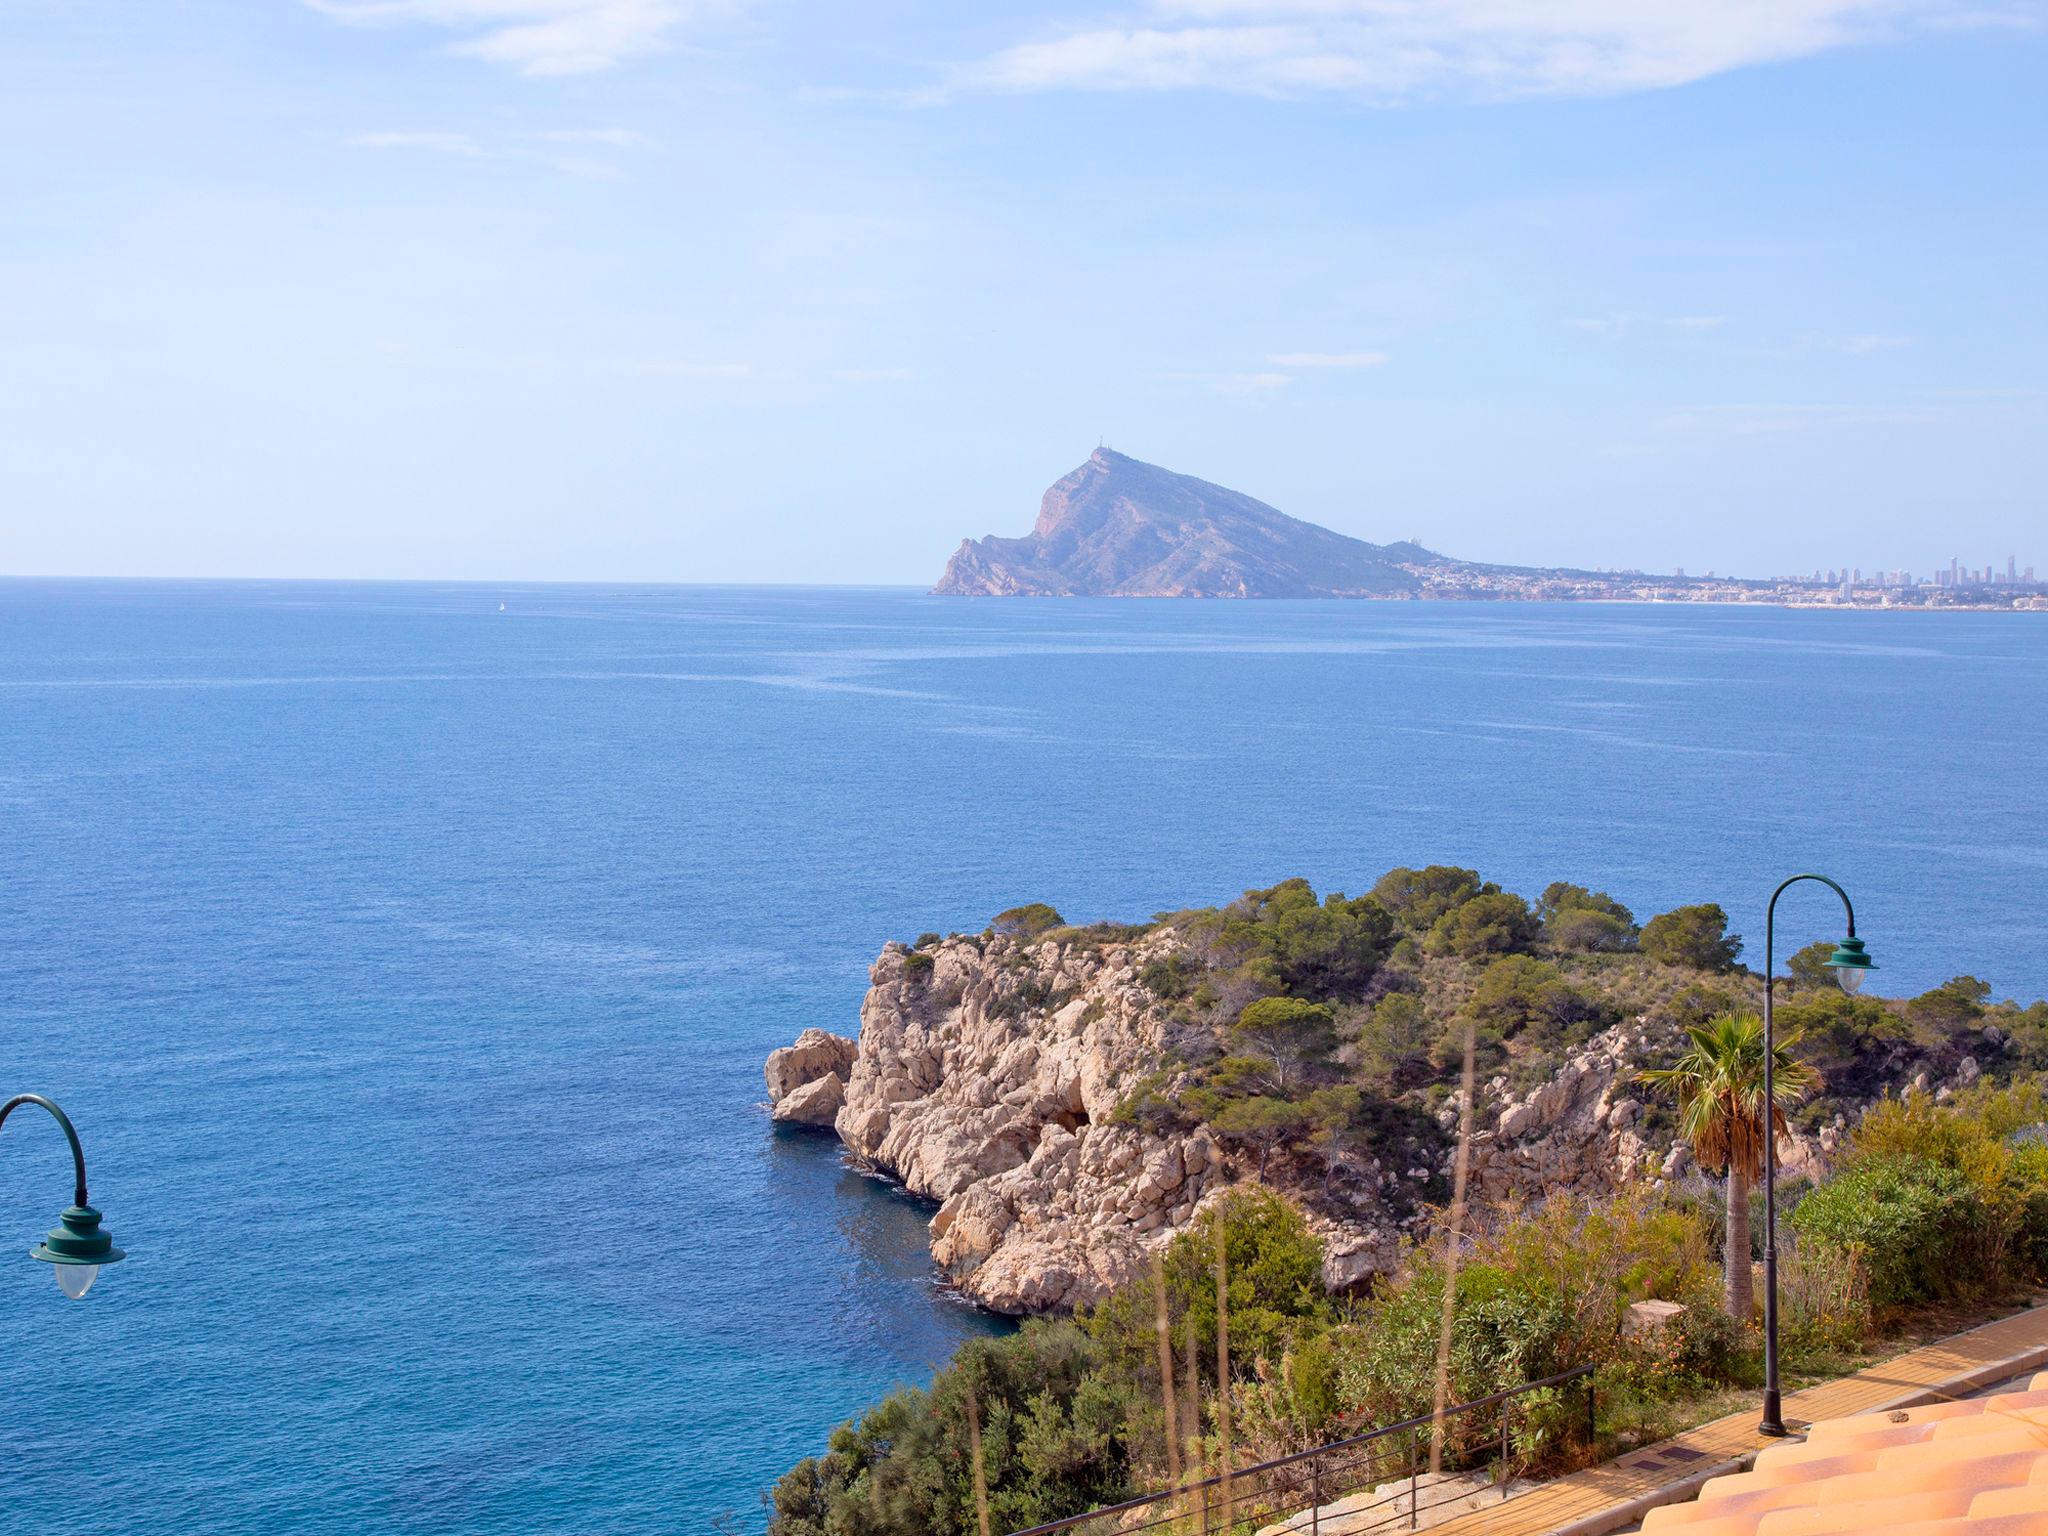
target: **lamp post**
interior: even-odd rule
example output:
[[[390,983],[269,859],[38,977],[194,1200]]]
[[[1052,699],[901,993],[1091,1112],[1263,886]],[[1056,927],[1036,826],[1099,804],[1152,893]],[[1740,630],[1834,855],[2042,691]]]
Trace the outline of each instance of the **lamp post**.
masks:
[[[1766,1436],[1783,1437],[1789,1433],[1782,1419],[1778,1351],[1777,1234],[1775,1210],[1775,1134],[1773,1000],[1774,976],[1774,916],[1778,898],[1793,884],[1810,880],[1827,885],[1841,898],[1847,914],[1847,934],[1825,964],[1834,969],[1836,980],[1845,993],[1855,994],[1874,964],[1856,933],[1853,906],[1844,888],[1826,876],[1804,872],[1783,881],[1773,893],[1767,909],[1763,1047],[1764,1051],[1763,1120],[1766,1234],[1765,1257],[1765,1376],[1763,1417],[1757,1429]]]
[[[60,1214],[59,1223],[29,1255],[52,1266],[60,1289],[70,1299],[82,1298],[97,1277],[100,1269],[125,1257],[124,1251],[113,1246],[111,1234],[101,1228],[101,1213],[89,1204],[84,1157],[79,1138],[68,1116],[57,1104],[39,1095],[23,1093],[0,1104],[0,1125],[20,1106],[33,1103],[48,1111],[57,1121],[68,1140],[75,1168],[74,1204]]]

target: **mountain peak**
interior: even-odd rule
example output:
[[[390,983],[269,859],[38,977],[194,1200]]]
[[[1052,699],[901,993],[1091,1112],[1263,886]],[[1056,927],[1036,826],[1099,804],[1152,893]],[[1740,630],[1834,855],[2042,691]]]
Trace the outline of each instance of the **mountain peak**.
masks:
[[[1394,596],[1419,591],[1421,580],[1404,566],[1415,558],[1416,546],[1381,547],[1293,518],[1242,493],[1137,460],[1103,446],[1045,492],[1034,529],[1025,537],[964,540],[934,591],[950,595],[1225,596],[1247,597]]]

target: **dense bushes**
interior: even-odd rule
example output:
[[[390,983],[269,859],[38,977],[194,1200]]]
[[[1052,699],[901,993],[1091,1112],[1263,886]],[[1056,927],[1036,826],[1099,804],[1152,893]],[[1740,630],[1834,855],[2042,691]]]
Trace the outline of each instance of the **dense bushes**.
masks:
[[[1511,1215],[1475,1239],[1459,1271],[1448,1385],[1452,1401],[1471,1401],[1583,1363],[1600,1366],[1604,1390],[1657,1399],[1749,1374],[1744,1342],[1718,1313],[1707,1218],[1693,1206],[1639,1186],[1608,1200],[1555,1199],[1534,1210]],[[1446,1268],[1441,1248],[1433,1244],[1414,1252],[1400,1274],[1382,1286],[1330,1340],[1339,1392],[1349,1422],[1384,1424],[1427,1413],[1432,1407]],[[1688,1310],[1655,1340],[1625,1339],[1622,1325],[1629,1304],[1649,1298],[1678,1299]]]
[[[1853,1256],[1864,1267],[1871,1304],[1882,1309],[1952,1294],[1966,1270],[1956,1262],[1958,1251],[1973,1246],[1975,1220],[1969,1180],[1955,1170],[1911,1156],[1871,1161],[1824,1184],[1801,1200],[1790,1219],[1795,1232],[1809,1244]]]
[[[977,1421],[993,1528],[1015,1530],[1164,1485],[1169,1461],[1153,1275],[1143,1274],[1076,1321],[1027,1323],[1018,1335],[966,1344],[927,1391],[901,1390],[832,1436],[826,1453],[794,1468],[772,1493],[772,1536],[972,1536],[974,1425]],[[1447,1385],[1451,1402],[1471,1401],[1582,1364],[1595,1365],[1606,1420],[1636,1426],[1695,1394],[1758,1380],[1758,1332],[1726,1318],[1717,1300],[1717,1201],[1637,1184],[1598,1198],[1563,1197],[1482,1218],[1461,1251]],[[1923,1093],[1880,1103],[1841,1145],[1839,1173],[1793,1203],[1781,1278],[1782,1340],[1791,1369],[1868,1343],[1873,1315],[1922,1302],[1975,1296],[2048,1273],[2048,1149],[2039,1138],[2048,1103],[2037,1088],[1982,1088],[1938,1105]],[[1437,1348],[1448,1264],[1441,1236],[1415,1245],[1369,1296],[1338,1305],[1320,1287],[1321,1247],[1296,1205],[1258,1187],[1241,1187],[1165,1248],[1161,1263],[1178,1413],[1188,1412],[1183,1373],[1191,1373],[1200,1405],[1179,1423],[1195,1457],[1217,1454],[1215,1240],[1220,1222],[1227,1259],[1235,1464],[1289,1453],[1361,1428],[1427,1415],[1435,1399]],[[1541,1459],[1579,1419],[1584,1403],[1575,1391],[1522,1398],[1511,1428],[1520,1455]],[[1654,1297],[1684,1304],[1678,1320],[1643,1337],[1623,1331],[1629,1304]]]
[[[1444,914],[1430,928],[1428,943],[1430,953],[1465,958],[1476,958],[1525,952],[1532,947],[1541,929],[1524,899],[1511,893],[1497,892],[1476,897]]]
[[[779,1536],[955,1536],[976,1529],[967,1398],[974,1395],[992,1516],[1003,1530],[1018,1529],[1114,1501],[1128,1488],[1129,1389],[1095,1370],[1096,1349],[1085,1333],[1072,1322],[1038,1321],[1007,1338],[970,1341],[927,1391],[898,1390],[860,1419],[833,1432],[826,1455],[800,1462],[771,1492],[772,1528]]]
[[[1809,1244],[1853,1256],[1867,1277],[1870,1304],[1881,1309],[1934,1299],[1992,1294],[2019,1282],[2048,1278],[2048,1149],[2038,1137],[2048,1109],[2039,1086],[2023,1084],[2001,1088],[1981,1087],[1944,1106],[1919,1093],[1875,1104],[1843,1146],[1838,1175],[1800,1201],[1791,1216],[1793,1228]]]
[[[1609,895],[1565,882],[1553,882],[1543,893],[1535,909],[1546,938],[1555,950],[1591,953],[1620,953],[1636,948],[1639,933],[1632,911]]]
[[[1640,947],[1645,955],[1661,964],[1686,966],[1707,971],[1731,970],[1743,945],[1740,937],[1728,934],[1726,912],[1716,903],[1686,905],[1652,918],[1641,932]]]
[[[992,920],[989,931],[997,935],[1030,938],[1035,938],[1063,925],[1064,921],[1058,912],[1047,903],[1036,902],[1009,909],[999,914]]]
[[[1352,899],[1334,892],[1319,904],[1310,883],[1297,877],[1268,889],[1247,891],[1240,900],[1220,909],[1178,915],[1179,924],[1191,942],[1208,953],[1212,967],[1226,969],[1259,992],[1285,993],[1314,1001],[1344,1000],[1359,997],[1372,981],[1393,944],[1395,922],[1387,907],[1371,896]]]

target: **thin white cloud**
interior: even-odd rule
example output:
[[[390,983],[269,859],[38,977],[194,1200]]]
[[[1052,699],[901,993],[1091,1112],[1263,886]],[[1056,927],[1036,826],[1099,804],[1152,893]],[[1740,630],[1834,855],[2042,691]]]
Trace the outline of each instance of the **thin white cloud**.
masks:
[[[354,146],[383,150],[417,150],[456,158],[508,160],[542,165],[562,173],[589,180],[616,181],[627,179],[624,170],[613,161],[579,150],[629,149],[650,142],[630,129],[573,129],[514,133],[512,147],[488,145],[470,134],[452,131],[379,131],[354,134],[346,141]]]
[[[651,360],[640,365],[639,371],[649,375],[697,380],[740,380],[752,378],[756,371],[751,364],[740,362],[715,362],[660,360]]]
[[[836,370],[832,376],[837,382],[849,384],[877,384],[910,382],[914,376],[911,369],[900,367],[862,368]]]
[[[723,5],[723,0],[304,0],[312,9],[345,23],[364,25],[425,25],[457,34],[449,50],[536,77],[597,72],[663,50],[679,27]]]
[[[532,157],[536,162],[565,174],[589,180],[617,181],[626,180],[626,172],[609,162],[581,155],[542,154]]]
[[[1274,354],[1267,358],[1268,364],[1277,369],[1314,370],[1353,370],[1381,366],[1390,361],[1390,354],[1383,351],[1361,351],[1357,352],[1305,352]]]
[[[2038,0],[1668,0],[1141,0],[1110,21],[1017,44],[956,72],[941,95],[966,90],[1021,92],[1056,90],[1154,91],[1204,89],[1276,96],[1337,92],[1388,104],[1432,98],[1499,99],[1610,94],[1673,87],[1732,70],[1930,30],[2032,23],[2040,18]]]
[[[1912,346],[1912,338],[1900,335],[1871,333],[1839,334],[1804,332],[1783,341],[1753,348],[1753,355],[1780,360],[1829,355],[1863,358]]]
[[[1694,332],[1717,329],[1727,324],[1727,317],[1713,314],[1697,314],[1654,317],[1632,312],[1616,312],[1608,314],[1570,317],[1565,323],[1571,328],[1592,335],[1619,337],[1636,331],[1641,327],[1659,325],[1667,329]]]
[[[1275,391],[1293,383],[1292,375],[1279,372],[1233,372],[1213,373],[1191,372],[1169,372],[1158,375],[1162,382],[1199,385],[1226,396],[1240,396]]]
[[[467,134],[435,131],[377,131],[360,133],[350,136],[347,142],[354,146],[382,150],[417,150],[463,158],[482,158],[487,153],[476,140]]]
[[[646,135],[630,128],[601,128],[564,129],[522,132],[517,137],[528,142],[568,146],[585,146],[624,149],[642,148],[652,142]]]
[[[1744,404],[1700,406],[1667,414],[1656,425],[1664,431],[1752,436],[1771,435],[1826,428],[1922,426],[1938,422],[1942,417],[1928,410],[1810,404]]]

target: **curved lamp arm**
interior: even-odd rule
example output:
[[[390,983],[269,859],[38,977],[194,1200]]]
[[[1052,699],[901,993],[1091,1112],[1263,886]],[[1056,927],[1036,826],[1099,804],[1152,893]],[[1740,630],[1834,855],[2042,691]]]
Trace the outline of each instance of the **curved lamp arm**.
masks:
[[[26,1104],[36,1104],[48,1111],[56,1120],[67,1138],[73,1157],[75,1173],[75,1191],[74,1204],[79,1207],[89,1207],[85,1161],[80,1140],[70,1119],[57,1104],[45,1097],[34,1094],[21,1094],[0,1105],[0,1125],[16,1109]]]
[[[1856,934],[1853,906],[1847,893],[1838,883],[1828,877],[1815,873],[1801,873],[1793,876],[1781,883],[1773,893],[1767,908],[1765,982],[1768,993],[1773,979],[1774,912],[1778,898],[1791,886],[1802,881],[1816,881],[1826,885],[1836,892],[1845,907],[1848,921],[1847,937],[1854,938]]]

